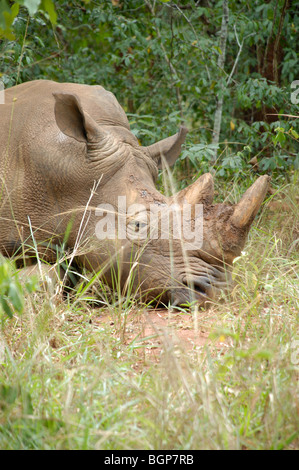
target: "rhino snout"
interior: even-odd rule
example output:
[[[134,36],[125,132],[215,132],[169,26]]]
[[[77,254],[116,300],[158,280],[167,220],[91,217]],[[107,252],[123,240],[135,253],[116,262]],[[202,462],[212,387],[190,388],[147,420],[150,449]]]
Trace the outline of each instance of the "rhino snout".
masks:
[[[231,283],[232,281],[230,273],[222,273],[221,279],[211,278],[211,276],[191,276],[183,280],[181,286],[171,291],[171,297],[172,305],[177,306],[196,301],[200,305],[198,306],[204,305],[207,301],[212,300],[218,297],[222,291],[228,291],[231,287]]]
[[[199,305],[203,305],[205,302],[214,298],[214,290],[209,279],[207,278],[195,278],[188,281],[183,281],[182,286],[171,290],[171,302],[173,306],[178,306],[196,301]]]

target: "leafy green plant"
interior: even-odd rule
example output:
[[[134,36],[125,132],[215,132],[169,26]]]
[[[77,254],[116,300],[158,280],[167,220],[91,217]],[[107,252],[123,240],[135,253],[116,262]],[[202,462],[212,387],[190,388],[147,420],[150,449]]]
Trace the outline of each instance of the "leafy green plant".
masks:
[[[27,279],[24,287],[20,282],[15,268],[12,262],[0,256],[0,306],[2,310],[8,317],[12,318],[15,311],[16,313],[22,313],[24,306],[24,291],[30,293],[34,291],[36,287],[36,283],[34,278]]]
[[[55,16],[52,1],[26,0],[12,3],[1,2],[0,19],[3,32],[0,41],[0,78],[6,88],[24,81],[41,78],[101,85],[114,93],[132,121],[132,128],[144,146],[175,132],[182,120],[190,130],[186,148],[189,153],[183,153],[177,167],[183,175],[187,171],[206,171],[211,165],[213,123],[217,98],[223,95],[223,106],[221,132],[215,167],[221,177],[230,178],[234,172],[242,174],[250,169],[249,160],[256,156],[260,164],[260,171],[278,174],[298,167],[297,109],[291,98],[292,82],[299,73],[299,63],[296,59],[296,38],[299,26],[298,18],[291,7],[284,11],[284,0],[258,1],[253,11],[244,0],[229,2],[229,19],[225,66],[221,71],[217,65],[221,50],[218,37],[221,26],[222,1],[202,6],[192,3],[186,7],[173,2],[132,0],[128,2],[109,1],[55,2]],[[270,59],[262,61],[264,54],[277,55],[279,51],[281,65],[275,68]],[[247,146],[251,146],[251,156],[239,149]],[[4,29],[10,31],[9,37],[3,34]],[[283,133],[274,131],[278,128],[285,128]],[[279,25],[282,9],[284,21]]]
[[[7,39],[15,39],[13,23],[19,13],[20,7],[21,6],[25,7],[28,12],[30,16],[34,16],[39,9],[48,17],[52,24],[56,24],[57,16],[53,0],[22,0],[14,1],[13,3],[6,0],[0,0],[0,38],[3,37]],[[10,2],[12,4],[10,7]]]

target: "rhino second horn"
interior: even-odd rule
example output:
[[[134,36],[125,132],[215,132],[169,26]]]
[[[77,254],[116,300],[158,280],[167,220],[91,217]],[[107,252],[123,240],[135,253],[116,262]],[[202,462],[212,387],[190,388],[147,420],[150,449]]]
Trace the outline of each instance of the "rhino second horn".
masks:
[[[245,228],[251,224],[259,209],[265,197],[269,187],[270,177],[266,175],[259,177],[255,182],[244,194],[242,198],[239,203],[235,207],[234,212],[230,220],[233,225],[239,228]]]
[[[214,184],[212,175],[209,173],[207,173],[202,175],[192,184],[186,188],[180,191],[174,198],[179,204],[187,203],[191,205],[200,204],[208,205],[212,204],[214,196]]]
[[[147,147],[142,147],[150,157],[157,162],[158,167],[161,169],[162,167],[162,159],[164,158],[169,166],[173,165],[179,156],[181,152],[181,147],[185,140],[188,130],[185,126],[181,126],[178,133],[153,144]]]

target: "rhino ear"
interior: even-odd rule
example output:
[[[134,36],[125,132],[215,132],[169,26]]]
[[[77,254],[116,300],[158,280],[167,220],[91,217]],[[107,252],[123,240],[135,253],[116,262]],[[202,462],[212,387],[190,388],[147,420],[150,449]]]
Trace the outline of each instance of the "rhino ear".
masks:
[[[55,106],[54,110],[56,122],[59,128],[64,134],[81,142],[94,141],[99,133],[99,129],[96,123],[87,113],[83,111],[79,98],[75,94],[59,93],[53,93],[55,100]]]
[[[188,130],[185,126],[181,126],[179,132],[172,136],[155,143],[147,147],[142,147],[148,154],[152,158],[156,161],[159,169],[161,169],[163,164],[164,159],[169,166],[173,166],[175,162],[179,156],[181,152],[181,147],[185,140]]]

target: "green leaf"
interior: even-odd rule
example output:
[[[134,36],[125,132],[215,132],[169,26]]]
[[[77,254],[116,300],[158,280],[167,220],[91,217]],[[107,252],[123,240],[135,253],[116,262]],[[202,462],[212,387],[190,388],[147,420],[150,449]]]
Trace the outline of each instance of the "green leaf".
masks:
[[[23,307],[23,301],[21,296],[20,291],[17,287],[15,283],[11,283],[9,287],[8,296],[13,306],[16,310],[16,311],[20,313],[22,311]]]
[[[2,402],[4,401],[5,403],[10,404],[14,403],[14,402],[18,396],[19,392],[18,387],[14,386],[7,385],[5,384],[1,384],[0,387],[0,397]]]
[[[19,12],[19,3],[14,3],[11,7],[11,14],[13,20],[18,14]]]
[[[53,0],[43,0],[42,3],[42,8],[48,13],[51,23],[55,25],[57,22],[57,13],[56,13],[54,4]]]
[[[4,29],[2,30],[6,29],[6,20],[7,16],[5,15],[10,15],[11,13],[8,3],[6,0],[0,0],[0,28]]]
[[[270,360],[273,356],[273,352],[270,350],[262,350],[258,352],[257,351],[256,358],[261,359]]]
[[[294,139],[299,139],[299,134],[293,129],[290,130],[290,131],[293,136],[294,137],[296,138]]]
[[[15,37],[12,31],[12,24],[19,11],[19,5],[18,3],[14,3],[10,9],[8,3],[6,0],[0,0],[0,38],[2,37],[1,36],[6,38],[7,39],[11,40],[15,39]]]
[[[2,307],[3,310],[9,318],[12,318],[13,316],[13,312],[7,301],[4,297],[1,296],[0,299],[0,303]]]
[[[37,11],[41,2],[41,0],[23,0],[23,5],[28,9],[30,16],[33,16]]]
[[[221,48],[215,45],[212,47],[221,55],[222,55],[222,51]]]

